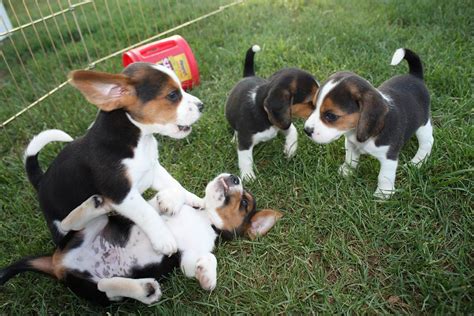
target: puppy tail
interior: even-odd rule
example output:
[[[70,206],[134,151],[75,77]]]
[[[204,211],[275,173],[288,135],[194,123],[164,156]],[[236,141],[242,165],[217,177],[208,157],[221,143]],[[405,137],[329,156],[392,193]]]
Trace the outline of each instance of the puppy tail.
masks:
[[[260,46],[256,45],[253,45],[252,47],[247,50],[245,60],[244,66],[243,77],[255,76],[254,65],[254,55],[261,50]]]
[[[408,62],[409,68],[409,73],[414,76],[418,78],[423,80],[423,68],[422,63],[418,55],[412,51],[406,48],[398,48],[395,52],[392,58],[391,65],[398,65],[404,58]]]
[[[11,265],[0,270],[0,285],[4,284],[13,277],[20,273],[30,271],[36,272],[52,276],[55,276],[53,267],[52,256],[37,256],[35,257],[27,257],[20,260],[16,262]]]
[[[25,152],[25,167],[28,178],[36,190],[37,190],[41,179],[43,175],[43,171],[39,165],[38,158],[38,154],[41,149],[49,143],[54,141],[69,142],[73,141],[73,138],[64,132],[60,130],[53,129],[44,131],[35,136],[30,142]]]

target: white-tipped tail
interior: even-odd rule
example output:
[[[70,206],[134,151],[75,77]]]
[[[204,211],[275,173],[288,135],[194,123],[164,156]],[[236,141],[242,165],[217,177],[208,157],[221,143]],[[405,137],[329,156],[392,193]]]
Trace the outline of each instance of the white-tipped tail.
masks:
[[[34,156],[45,146],[49,143],[54,141],[65,142],[70,142],[74,140],[71,136],[60,130],[54,129],[50,129],[52,130],[47,130],[40,133],[33,138],[30,142],[25,152],[26,157],[30,156]]]
[[[259,45],[253,45],[252,47],[252,51],[255,53],[259,52],[261,49]]]
[[[392,66],[398,65],[404,58],[405,56],[405,49],[401,48],[400,48],[396,50],[392,58],[391,63]]]

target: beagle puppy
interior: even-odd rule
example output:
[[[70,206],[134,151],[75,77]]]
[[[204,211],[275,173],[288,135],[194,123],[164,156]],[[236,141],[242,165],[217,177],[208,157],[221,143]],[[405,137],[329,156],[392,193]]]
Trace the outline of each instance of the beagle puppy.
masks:
[[[77,295],[94,303],[105,305],[124,298],[131,298],[149,305],[159,300],[162,294],[158,282],[168,275],[174,268],[181,267],[182,272],[188,277],[196,278],[202,288],[209,291],[215,288],[217,280],[217,260],[212,252],[219,237],[229,240],[239,236],[252,238],[267,233],[282,215],[280,212],[269,209],[257,210],[256,201],[252,194],[244,189],[239,178],[229,174],[220,174],[206,186],[204,201],[205,207],[201,210],[197,210],[188,205],[183,205],[180,211],[172,216],[166,212],[161,215],[166,226],[177,241],[178,252],[172,255],[156,252],[150,240],[139,226],[119,214],[111,214],[114,205],[102,196],[92,196],[71,212],[61,223],[63,230],[71,230],[61,242],[52,256],[50,255],[24,258],[8,267],[0,270],[0,286],[19,273],[30,271],[46,274],[61,281]],[[149,201],[149,205],[158,213],[159,202],[156,196]],[[170,189],[177,199],[182,192],[178,190]]]
[[[254,55],[261,49],[257,44],[247,50],[244,66],[243,79],[232,89],[226,103],[225,112],[226,117],[234,132],[234,138],[238,143],[238,163],[243,181],[255,179],[255,174],[253,170],[253,147],[259,143],[274,138],[280,130],[285,136],[284,152],[288,158],[293,156],[297,148],[297,132],[295,127],[292,123],[292,116],[307,118],[314,109],[312,101],[319,87],[318,83],[312,75],[305,71],[294,68],[283,69],[273,74],[268,80],[255,76],[254,65]]]
[[[391,64],[397,66],[404,58],[409,64],[409,74],[396,76],[384,82],[378,88],[374,88],[367,80],[351,72],[338,72],[332,75],[322,86],[316,98],[316,109],[305,123],[305,133],[314,141],[322,144],[329,143],[345,135],[345,161],[338,171],[346,177],[357,166],[360,154],[369,154],[378,159],[381,165],[378,177],[378,186],[373,196],[379,198],[389,198],[394,192],[394,185],[399,154],[402,147],[414,133],[418,139],[419,147],[417,152],[411,161],[415,165],[419,166],[430,154],[434,142],[432,125],[430,117],[430,96],[423,78],[423,67],[420,59],[412,50],[401,48],[394,53]]]
[[[117,212],[137,224],[150,239],[154,249],[162,253],[171,254],[177,251],[176,242],[161,218],[142,196],[143,191],[151,188],[159,192],[166,188],[174,188],[183,192],[185,203],[198,207],[202,207],[202,199],[182,187],[159,163],[157,143],[154,134],[160,134],[179,139],[186,137],[191,133],[192,125],[200,118],[203,106],[200,100],[184,91],[176,74],[165,67],[148,63],[132,63],[119,74],[113,74],[83,70],[73,71],[70,75],[70,83],[82,93],[86,99],[100,110],[95,121],[84,136],[74,140],[64,132],[57,130],[47,130],[36,136],[27,147],[25,167],[29,180],[37,191],[40,205],[55,244],[59,244],[66,234],[60,229],[59,224],[72,210],[92,195],[99,194],[110,200]],[[43,147],[54,141],[69,142],[53,161],[45,173],[41,168],[38,161],[38,154]],[[173,198],[161,203],[171,210],[179,209],[181,205]]]

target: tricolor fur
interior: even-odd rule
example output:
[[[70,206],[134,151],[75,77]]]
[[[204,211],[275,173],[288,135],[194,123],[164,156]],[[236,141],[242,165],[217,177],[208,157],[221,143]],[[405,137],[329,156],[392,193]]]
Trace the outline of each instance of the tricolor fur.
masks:
[[[175,215],[162,214],[165,224],[177,242],[178,252],[170,257],[156,251],[142,229],[129,220],[119,215],[106,215],[113,210],[112,205],[100,196],[92,196],[74,210],[62,221],[61,226],[65,231],[76,229],[68,233],[52,256],[45,256],[25,258],[0,271],[0,285],[20,272],[32,271],[46,274],[60,280],[78,295],[95,303],[104,304],[124,298],[132,298],[147,304],[155,302],[161,298],[159,282],[175,268],[179,266],[186,276],[196,278],[204,290],[211,290],[215,288],[217,280],[217,261],[212,252],[219,236],[229,239],[240,236],[254,237],[265,234],[281,216],[279,212],[268,209],[257,211],[254,196],[244,189],[240,180],[233,175],[221,174],[207,185],[204,210],[197,210],[185,204]],[[160,197],[156,196],[148,202],[159,213]],[[170,189],[170,194],[176,199],[180,199],[180,192]]]
[[[423,79],[423,68],[419,57],[409,49],[398,49],[392,59],[392,64],[397,64],[403,59],[407,60],[409,67],[409,74],[396,76],[386,81],[376,89],[367,80],[351,72],[338,72],[332,75],[321,87],[315,99],[316,109],[305,123],[305,133],[317,143],[329,143],[344,135],[345,139],[346,155],[345,163],[341,166],[340,171],[343,175],[348,175],[352,169],[357,166],[360,154],[369,154],[380,160],[381,168],[378,179],[378,185],[375,195],[382,198],[390,196],[394,191],[394,185],[399,153],[402,147],[412,135],[416,134],[419,144],[419,149],[412,161],[416,165],[429,156],[433,143],[432,128],[430,116],[430,96]]]
[[[254,56],[260,49],[256,44],[246,52],[243,77],[231,91],[226,103],[225,115],[230,125],[233,129],[238,143],[238,158],[241,175],[244,180],[250,180],[255,178],[253,167],[253,147],[259,143],[272,139],[281,131],[286,137],[284,152],[289,158],[295,154],[297,147],[297,132],[292,122],[293,117],[307,118],[314,109],[312,100],[318,89],[319,85],[312,75],[305,71],[294,68],[283,69],[273,74],[268,80],[255,76],[254,65]]]
[[[99,194],[109,201],[118,213],[135,222],[151,240],[154,248],[159,251],[170,254],[176,251],[176,243],[161,219],[141,195],[148,187],[159,191],[171,187],[184,192],[187,204],[201,206],[202,200],[182,187],[158,162],[157,141],[152,134],[157,133],[174,138],[185,138],[191,131],[191,126],[200,118],[202,107],[201,101],[183,90],[177,77],[173,72],[164,67],[146,63],[133,63],[124,69],[121,74],[113,74],[90,71],[75,71],[70,74],[70,83],[82,93],[87,100],[99,108],[99,113],[95,121],[85,135],[69,143],[57,156],[44,174],[38,163],[38,153],[49,141],[69,141],[73,140],[66,134],[56,130],[45,131],[32,140],[26,152],[26,169],[29,179],[38,192],[39,201],[55,244],[59,244],[65,235],[58,225],[72,210],[92,195]],[[168,201],[170,207],[181,207],[173,205],[173,201]]]

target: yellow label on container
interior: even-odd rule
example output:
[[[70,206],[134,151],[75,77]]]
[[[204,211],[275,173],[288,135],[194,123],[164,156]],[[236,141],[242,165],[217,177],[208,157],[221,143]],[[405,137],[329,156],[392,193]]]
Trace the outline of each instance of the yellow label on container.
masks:
[[[192,77],[190,69],[188,62],[184,53],[181,54],[167,57],[157,63],[162,65],[174,71],[180,80],[182,82],[193,79],[192,78]]]

